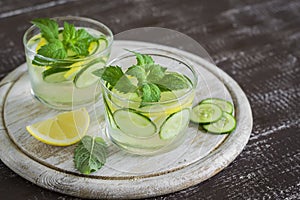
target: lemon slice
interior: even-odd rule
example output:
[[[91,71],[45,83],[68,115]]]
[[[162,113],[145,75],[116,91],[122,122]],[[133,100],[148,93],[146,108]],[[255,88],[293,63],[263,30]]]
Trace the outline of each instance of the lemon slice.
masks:
[[[39,42],[36,48],[36,51],[37,53],[40,48],[48,43],[46,39],[42,37],[41,37]]]
[[[77,142],[86,134],[89,124],[90,120],[88,112],[85,108],[80,108],[82,109],[62,113],[52,118],[27,126],[26,128],[29,133],[38,140],[47,144],[58,146],[65,146],[73,144]]]
[[[70,70],[64,74],[64,78],[66,78],[68,80],[73,80],[76,75],[85,65],[86,64],[88,63],[84,61],[80,61],[75,63],[74,62],[71,66],[70,64]]]

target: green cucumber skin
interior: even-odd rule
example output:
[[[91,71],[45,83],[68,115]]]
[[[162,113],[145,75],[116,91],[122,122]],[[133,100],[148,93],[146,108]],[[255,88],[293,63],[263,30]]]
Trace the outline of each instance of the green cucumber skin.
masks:
[[[71,69],[69,68],[50,68],[42,72],[42,76],[44,81],[47,82],[48,82],[47,80],[47,76],[48,77],[52,75],[56,75],[54,74],[65,72]],[[63,80],[59,80],[59,81],[56,82],[58,83],[62,81]],[[52,83],[56,83],[55,81]],[[67,81],[66,79],[65,81]]]
[[[219,98],[211,97],[213,98],[207,98],[201,101],[198,105],[201,104],[208,103],[218,105],[220,107],[221,107],[222,111],[226,112],[230,114],[232,114],[234,110],[234,107],[232,103],[226,100]],[[230,109],[230,111],[227,111],[223,110],[221,106],[216,103],[212,102],[213,101],[217,101],[225,103],[228,105],[229,105]]]
[[[116,110],[113,114],[113,118],[120,130],[125,133],[126,131],[123,129],[122,128],[118,122],[119,121],[115,119],[115,117],[118,111],[119,112],[124,112],[133,113],[134,115],[138,115],[138,116],[143,118],[143,119],[148,121],[154,129],[152,132],[153,134],[151,135],[154,135],[157,131],[157,127],[153,121],[151,119],[144,115],[134,109],[130,108],[124,108],[122,109]],[[133,136],[137,136],[139,135],[132,134],[130,133],[126,133]],[[145,137],[150,137],[148,136],[147,136]]]
[[[86,66],[79,71],[75,76],[73,81],[74,85],[78,88],[85,88],[77,85],[79,84],[77,84],[77,83],[81,75],[87,71],[88,69],[94,65],[95,65],[101,62],[102,60],[103,59],[98,60],[100,59],[96,59],[90,62],[91,63],[86,64]],[[92,72],[91,75],[92,76],[93,76]]]
[[[173,113],[167,117],[163,123],[162,124],[160,129],[159,134],[160,139],[165,140],[171,139],[178,135],[179,134],[177,134],[170,138],[165,138],[161,135],[164,135],[162,134],[162,130],[167,122],[168,122],[168,120],[174,116],[174,115],[180,113],[178,112],[183,112],[185,110],[189,112],[190,112],[190,110],[186,108],[184,109],[183,109],[174,113]]]
[[[99,40],[98,40],[94,42],[97,42],[97,47],[94,51],[89,54],[92,55],[98,51],[99,47],[100,43],[99,45]]]
[[[114,124],[116,128],[120,129],[118,125],[116,123],[113,117],[113,114],[108,105],[107,100],[106,102],[106,98],[104,95],[103,97],[104,106],[108,116],[107,116],[110,123],[113,128]],[[105,94],[101,94],[103,95]]]
[[[223,114],[227,115],[229,117],[233,120],[234,124],[233,122],[233,127],[232,127],[227,131],[221,131],[223,132],[208,130],[209,129],[209,125],[213,124],[214,123],[218,123],[216,122],[215,122],[207,124],[203,124],[202,127],[205,130],[210,133],[215,134],[221,135],[222,134],[228,134],[232,133],[235,129],[237,125],[237,123],[235,117],[224,111]]]
[[[113,115],[115,115],[115,113],[121,111],[125,111],[129,112],[134,113],[142,117],[151,123],[156,127],[156,126],[152,121],[151,119],[150,119],[146,116],[142,114],[136,110],[131,108],[121,108],[123,109],[119,109],[114,112]]]

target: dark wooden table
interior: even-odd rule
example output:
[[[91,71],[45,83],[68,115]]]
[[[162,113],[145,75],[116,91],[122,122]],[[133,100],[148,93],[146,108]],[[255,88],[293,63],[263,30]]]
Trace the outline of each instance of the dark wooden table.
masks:
[[[59,0],[55,1],[43,0],[0,0],[0,75],[1,79],[25,61],[22,40],[22,36],[26,29],[30,26],[29,21],[37,17],[48,17],[68,15],[76,15],[94,18],[107,24],[116,33],[133,28],[148,26],[163,27],[176,30],[188,35],[202,44],[212,57],[216,64],[236,80],[244,90],[250,101],[252,107],[254,119],[254,125],[250,140],[244,150],[233,163],[218,174],[206,181],[188,189],[160,197],[154,199],[300,199],[300,79],[300,0],[162,0],[129,0],[125,1],[109,0],[87,0],[83,1],[69,0]],[[25,200],[42,199],[79,199],[45,190],[23,179],[0,162],[0,199],[21,199]]]

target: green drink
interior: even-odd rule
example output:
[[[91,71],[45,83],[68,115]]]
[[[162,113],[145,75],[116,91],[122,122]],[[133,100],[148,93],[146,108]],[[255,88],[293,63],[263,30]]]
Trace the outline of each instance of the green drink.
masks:
[[[85,104],[91,103],[96,101],[100,95],[101,91],[98,84],[98,79],[91,72],[104,66],[109,56],[113,37],[111,31],[104,25],[91,19],[75,17],[60,17],[53,20],[45,19],[40,19],[33,21],[34,25],[25,32],[24,39],[24,43],[29,75],[33,94],[39,100],[52,108],[69,110]],[[47,24],[48,26],[43,33],[43,29]],[[55,23],[57,23],[57,30],[55,30]],[[49,32],[54,34],[49,36]],[[51,31],[47,30],[50,26]]]
[[[183,142],[186,134],[186,129],[189,123],[191,108],[194,97],[194,91],[197,81],[193,68],[169,52],[156,49],[147,49],[134,54],[132,53],[116,59],[111,62],[109,66],[95,72],[95,74],[102,78],[103,94],[104,105],[106,110],[107,134],[113,143],[125,150],[135,154],[155,154],[171,150]],[[114,73],[114,77],[109,75]]]

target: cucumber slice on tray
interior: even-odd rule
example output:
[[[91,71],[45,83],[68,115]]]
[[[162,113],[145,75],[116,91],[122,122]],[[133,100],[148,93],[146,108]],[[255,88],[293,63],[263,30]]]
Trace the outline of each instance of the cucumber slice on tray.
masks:
[[[223,112],[223,114],[220,120],[217,121],[209,124],[203,125],[203,128],[207,131],[211,133],[218,133],[216,134],[228,133],[234,130],[236,126],[236,121],[234,117],[226,112]]]
[[[225,100],[217,98],[209,98],[202,101],[197,105],[192,108],[192,112],[191,115],[190,120],[196,123],[202,124],[203,129],[210,133],[221,134],[229,133],[233,131],[235,129],[236,125],[236,119],[232,116],[233,110],[233,105],[229,102]]]
[[[231,114],[233,113],[233,107],[232,103],[231,103],[228,101],[222,99],[216,98],[209,98],[204,100],[200,103],[208,103],[215,104],[220,107],[223,111],[228,113]]]
[[[181,131],[185,129],[189,122],[189,118],[190,112],[188,109],[184,109],[182,110],[177,112],[170,115],[163,123],[160,129],[159,135],[162,140],[168,140],[173,138],[178,135]]]
[[[214,104],[211,104],[201,103],[192,108],[191,116],[190,117],[191,121],[195,122],[196,123],[207,123],[214,122],[218,120],[222,117],[222,111],[220,107]]]
[[[149,137],[155,134],[157,130],[156,125],[146,116],[139,113],[135,110],[134,109],[124,108],[126,109],[121,109],[114,112],[113,115],[114,120],[122,132],[126,134],[131,136],[140,138]]]

